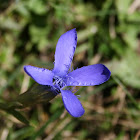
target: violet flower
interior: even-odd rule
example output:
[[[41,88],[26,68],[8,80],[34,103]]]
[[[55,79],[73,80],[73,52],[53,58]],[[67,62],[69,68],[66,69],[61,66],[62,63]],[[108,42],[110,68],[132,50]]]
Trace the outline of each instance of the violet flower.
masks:
[[[52,90],[55,90],[61,93],[64,105],[66,109],[69,113],[71,115],[74,117],[81,117],[84,113],[85,111],[77,97],[71,90],[65,89],[64,88],[64,87],[69,86],[89,86],[98,85],[103,83],[107,81],[110,77],[111,73],[108,69],[107,67],[102,64],[97,64],[83,67],[75,70],[71,72],[69,71],[70,67],[77,44],[77,36],[76,29],[71,29],[73,30],[68,31],[62,35],[59,39],[56,47],[55,58],[54,68],[53,70],[49,70],[44,68],[40,68],[32,66],[24,66],[24,69],[26,73],[38,83],[42,85],[47,85],[52,87]]]

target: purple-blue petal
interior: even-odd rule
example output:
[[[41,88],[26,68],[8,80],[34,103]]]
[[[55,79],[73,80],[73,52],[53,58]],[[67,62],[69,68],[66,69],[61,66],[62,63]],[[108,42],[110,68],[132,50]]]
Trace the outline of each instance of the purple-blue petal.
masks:
[[[24,66],[24,71],[32,78],[39,84],[44,85],[53,85],[53,76],[54,76],[53,72],[44,68],[40,68],[28,65],[26,66]]]
[[[68,76],[67,79],[67,86],[88,86],[99,85],[107,81],[110,77],[111,73],[107,67],[102,64],[94,64],[96,65],[85,66],[81,68],[75,70],[71,72],[66,76]]]
[[[70,67],[76,47],[77,43],[77,36],[76,29],[71,29],[73,30],[68,31],[62,35],[59,39],[56,47],[55,56],[55,62],[53,72],[57,75],[61,76],[62,77],[67,74],[68,71]]]
[[[74,93],[73,93],[69,90],[61,90],[62,99],[65,107],[66,109],[69,113],[71,115],[74,117],[81,117],[84,113],[85,111],[83,107],[82,106],[82,105],[75,94],[74,96]]]

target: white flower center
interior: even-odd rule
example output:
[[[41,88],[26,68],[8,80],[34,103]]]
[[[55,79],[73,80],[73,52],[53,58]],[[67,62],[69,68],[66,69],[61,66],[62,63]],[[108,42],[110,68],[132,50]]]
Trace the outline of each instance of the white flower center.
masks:
[[[53,79],[53,85],[57,87],[55,88],[59,88],[60,89],[66,86],[65,79],[61,77],[57,76],[54,76]]]

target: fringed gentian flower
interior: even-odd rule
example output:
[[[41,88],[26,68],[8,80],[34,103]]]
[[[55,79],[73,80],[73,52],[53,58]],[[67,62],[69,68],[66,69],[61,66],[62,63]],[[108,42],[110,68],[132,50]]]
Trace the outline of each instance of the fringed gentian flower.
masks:
[[[59,94],[61,92],[62,97],[64,105],[69,114],[73,116],[74,117],[81,117],[84,113],[85,111],[77,97],[70,89],[64,89],[64,87],[69,86],[88,86],[99,85],[107,81],[110,77],[111,73],[108,69],[107,67],[102,64],[98,64],[87,66],[82,67],[75,70],[71,72],[69,71],[70,67],[77,44],[77,36],[76,29],[71,29],[73,30],[68,31],[61,36],[58,41],[56,48],[55,57],[55,61],[53,70],[49,70],[44,68],[40,68],[32,66],[24,66],[24,69],[26,73],[38,83],[42,85],[47,85],[52,87],[52,90],[56,90]]]

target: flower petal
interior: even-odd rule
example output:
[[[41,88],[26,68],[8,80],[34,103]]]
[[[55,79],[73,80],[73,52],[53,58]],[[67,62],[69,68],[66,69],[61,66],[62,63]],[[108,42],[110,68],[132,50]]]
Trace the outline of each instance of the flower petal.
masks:
[[[68,74],[67,82],[67,86],[89,86],[98,85],[103,83],[107,81],[110,77],[111,73],[107,67],[102,64],[94,64],[96,65],[85,66],[81,68],[77,69],[73,71]]]
[[[24,66],[24,71],[32,78],[39,84],[44,85],[53,85],[53,74],[54,76],[53,72],[44,68],[40,68],[28,65],[29,66]]]
[[[74,96],[74,93],[73,93],[69,90],[61,90],[61,93],[64,105],[66,109],[69,113],[71,115],[74,117],[81,117],[84,113],[85,112],[83,107],[82,106],[82,105],[75,94]]]
[[[67,74],[68,71],[70,67],[76,47],[77,43],[77,36],[76,29],[71,29],[73,30],[68,31],[62,35],[59,39],[56,47],[55,58],[54,70],[53,71],[54,73],[60,76],[62,76],[66,74]]]

